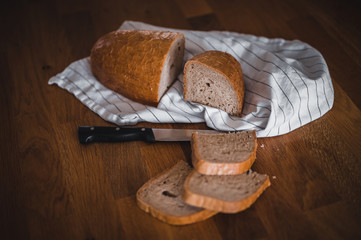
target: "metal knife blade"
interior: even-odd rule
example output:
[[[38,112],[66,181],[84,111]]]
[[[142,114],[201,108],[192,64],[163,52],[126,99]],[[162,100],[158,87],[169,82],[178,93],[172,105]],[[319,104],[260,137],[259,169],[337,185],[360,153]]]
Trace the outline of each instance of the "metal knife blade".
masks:
[[[207,130],[187,129],[161,129],[153,128],[152,130],[156,141],[190,141],[193,132],[212,133],[219,133],[218,131],[212,130]]]
[[[92,126],[80,126],[78,129],[78,135],[80,143],[107,142],[114,142],[135,141],[140,140],[148,142],[163,141],[190,141],[192,132],[213,133],[219,133],[218,131],[212,130],[183,129],[161,129],[157,128],[135,127],[114,127]]]

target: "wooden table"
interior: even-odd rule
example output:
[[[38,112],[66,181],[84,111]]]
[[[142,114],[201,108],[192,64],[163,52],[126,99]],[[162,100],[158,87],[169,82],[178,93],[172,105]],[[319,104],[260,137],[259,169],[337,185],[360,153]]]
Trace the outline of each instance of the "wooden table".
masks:
[[[0,176],[1,182],[0,239],[361,239],[361,80],[361,29],[358,3],[341,1],[295,1],[289,0],[227,1],[205,0],[121,1],[72,0],[40,1],[15,1],[9,6],[2,5],[1,14],[0,66],[1,86],[0,104],[1,110],[1,145]],[[130,142],[118,144],[107,144],[79,145],[77,138],[77,126],[82,125],[110,125],[88,109],[67,92],[55,86],[48,86],[47,82],[50,77],[62,71],[70,62],[88,56],[93,43],[103,34],[118,28],[124,20],[134,20],[167,27],[206,30],[226,30],[274,38],[299,39],[312,45],[323,54],[329,66],[335,90],[335,102],[332,110],[320,119],[284,136],[260,139],[254,170],[271,175],[272,185],[250,209],[237,214],[219,214],[206,221],[182,227],[171,226],[158,221],[138,208],[135,201],[135,194],[138,188],[150,178],[170,167],[179,160],[190,161],[190,143],[158,143]],[[205,128],[204,123],[193,126],[182,124],[166,124],[158,125],[143,123],[139,126],[190,128],[195,127]]]

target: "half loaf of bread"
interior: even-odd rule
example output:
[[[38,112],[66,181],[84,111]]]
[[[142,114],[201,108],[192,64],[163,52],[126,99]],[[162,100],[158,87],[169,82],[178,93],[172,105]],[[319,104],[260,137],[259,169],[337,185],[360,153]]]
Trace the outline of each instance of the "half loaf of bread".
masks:
[[[184,99],[190,101],[198,103],[220,109],[230,114],[230,115],[241,116],[244,96],[244,84],[242,70],[240,63],[231,55],[227,53],[218,51],[208,51],[195,56],[186,63],[184,70]]]
[[[96,42],[91,51],[91,69],[93,73],[101,83],[110,89],[115,91],[132,100],[146,104],[156,105],[162,96],[176,78],[182,69],[185,41],[184,35],[181,33],[162,31],[122,30],[118,30],[109,33],[103,36]]]
[[[184,225],[204,220],[216,214],[218,212],[192,206],[185,203],[181,197],[185,180],[192,169],[185,161],[179,161],[176,165],[171,168],[160,175],[150,180],[139,189],[136,195],[137,202],[139,207],[146,212],[150,213],[151,215],[164,222],[176,225]]]
[[[192,133],[191,145],[192,151],[192,163],[195,169],[202,174],[215,175],[229,175],[240,174],[250,169],[256,158],[257,144],[256,131],[244,131],[242,132],[212,134],[208,134],[196,132]]]
[[[236,213],[244,210],[251,206],[268,186],[270,186],[269,178],[267,175],[259,174],[250,170],[245,173],[237,175],[225,175],[221,176],[217,175],[205,175],[201,174],[194,169],[187,178],[184,187],[183,198],[186,203],[195,206],[225,213]]]

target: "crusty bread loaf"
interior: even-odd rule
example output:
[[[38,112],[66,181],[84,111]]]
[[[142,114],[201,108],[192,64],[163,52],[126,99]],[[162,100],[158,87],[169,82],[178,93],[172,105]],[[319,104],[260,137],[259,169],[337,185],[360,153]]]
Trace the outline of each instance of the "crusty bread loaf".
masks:
[[[250,169],[256,158],[257,144],[256,131],[243,131],[243,132],[212,134],[208,134],[196,132],[192,134],[191,144],[192,152],[192,163],[195,169],[202,174],[215,175],[229,175],[240,174]]]
[[[244,84],[242,70],[240,63],[231,55],[227,53],[218,51],[208,51],[195,56],[186,63],[184,70],[184,99],[190,101],[217,108],[229,113],[230,115],[241,116],[244,96]]]
[[[237,175],[205,175],[201,174],[194,169],[187,178],[184,185],[183,198],[185,202],[191,205],[225,213],[236,213],[244,210],[251,206],[262,193],[270,184],[269,177],[266,175],[259,174],[250,170],[245,173]]]
[[[161,31],[123,30],[119,30],[107,34],[101,37],[94,45],[91,52],[91,69],[93,73],[102,84],[126,97],[138,102],[151,105],[156,105],[162,96],[176,78],[182,69],[185,41],[184,35],[181,33]]]
[[[185,203],[182,199],[182,193],[185,179],[191,171],[192,169],[185,161],[179,161],[176,165],[171,168],[160,175],[150,180],[139,189],[136,195],[138,206],[143,210],[160,220],[170,224],[179,225],[188,224],[204,220],[216,214],[217,212],[196,207],[191,206]]]

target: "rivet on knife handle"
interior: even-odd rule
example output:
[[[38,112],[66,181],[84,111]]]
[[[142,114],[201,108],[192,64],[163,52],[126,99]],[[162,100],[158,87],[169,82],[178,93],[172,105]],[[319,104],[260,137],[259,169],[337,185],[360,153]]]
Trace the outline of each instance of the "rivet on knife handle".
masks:
[[[134,141],[139,140],[149,142],[154,142],[155,140],[153,132],[151,128],[137,127],[117,127],[83,126],[78,126],[78,135],[80,143],[87,144],[85,143],[102,142],[115,142]]]

